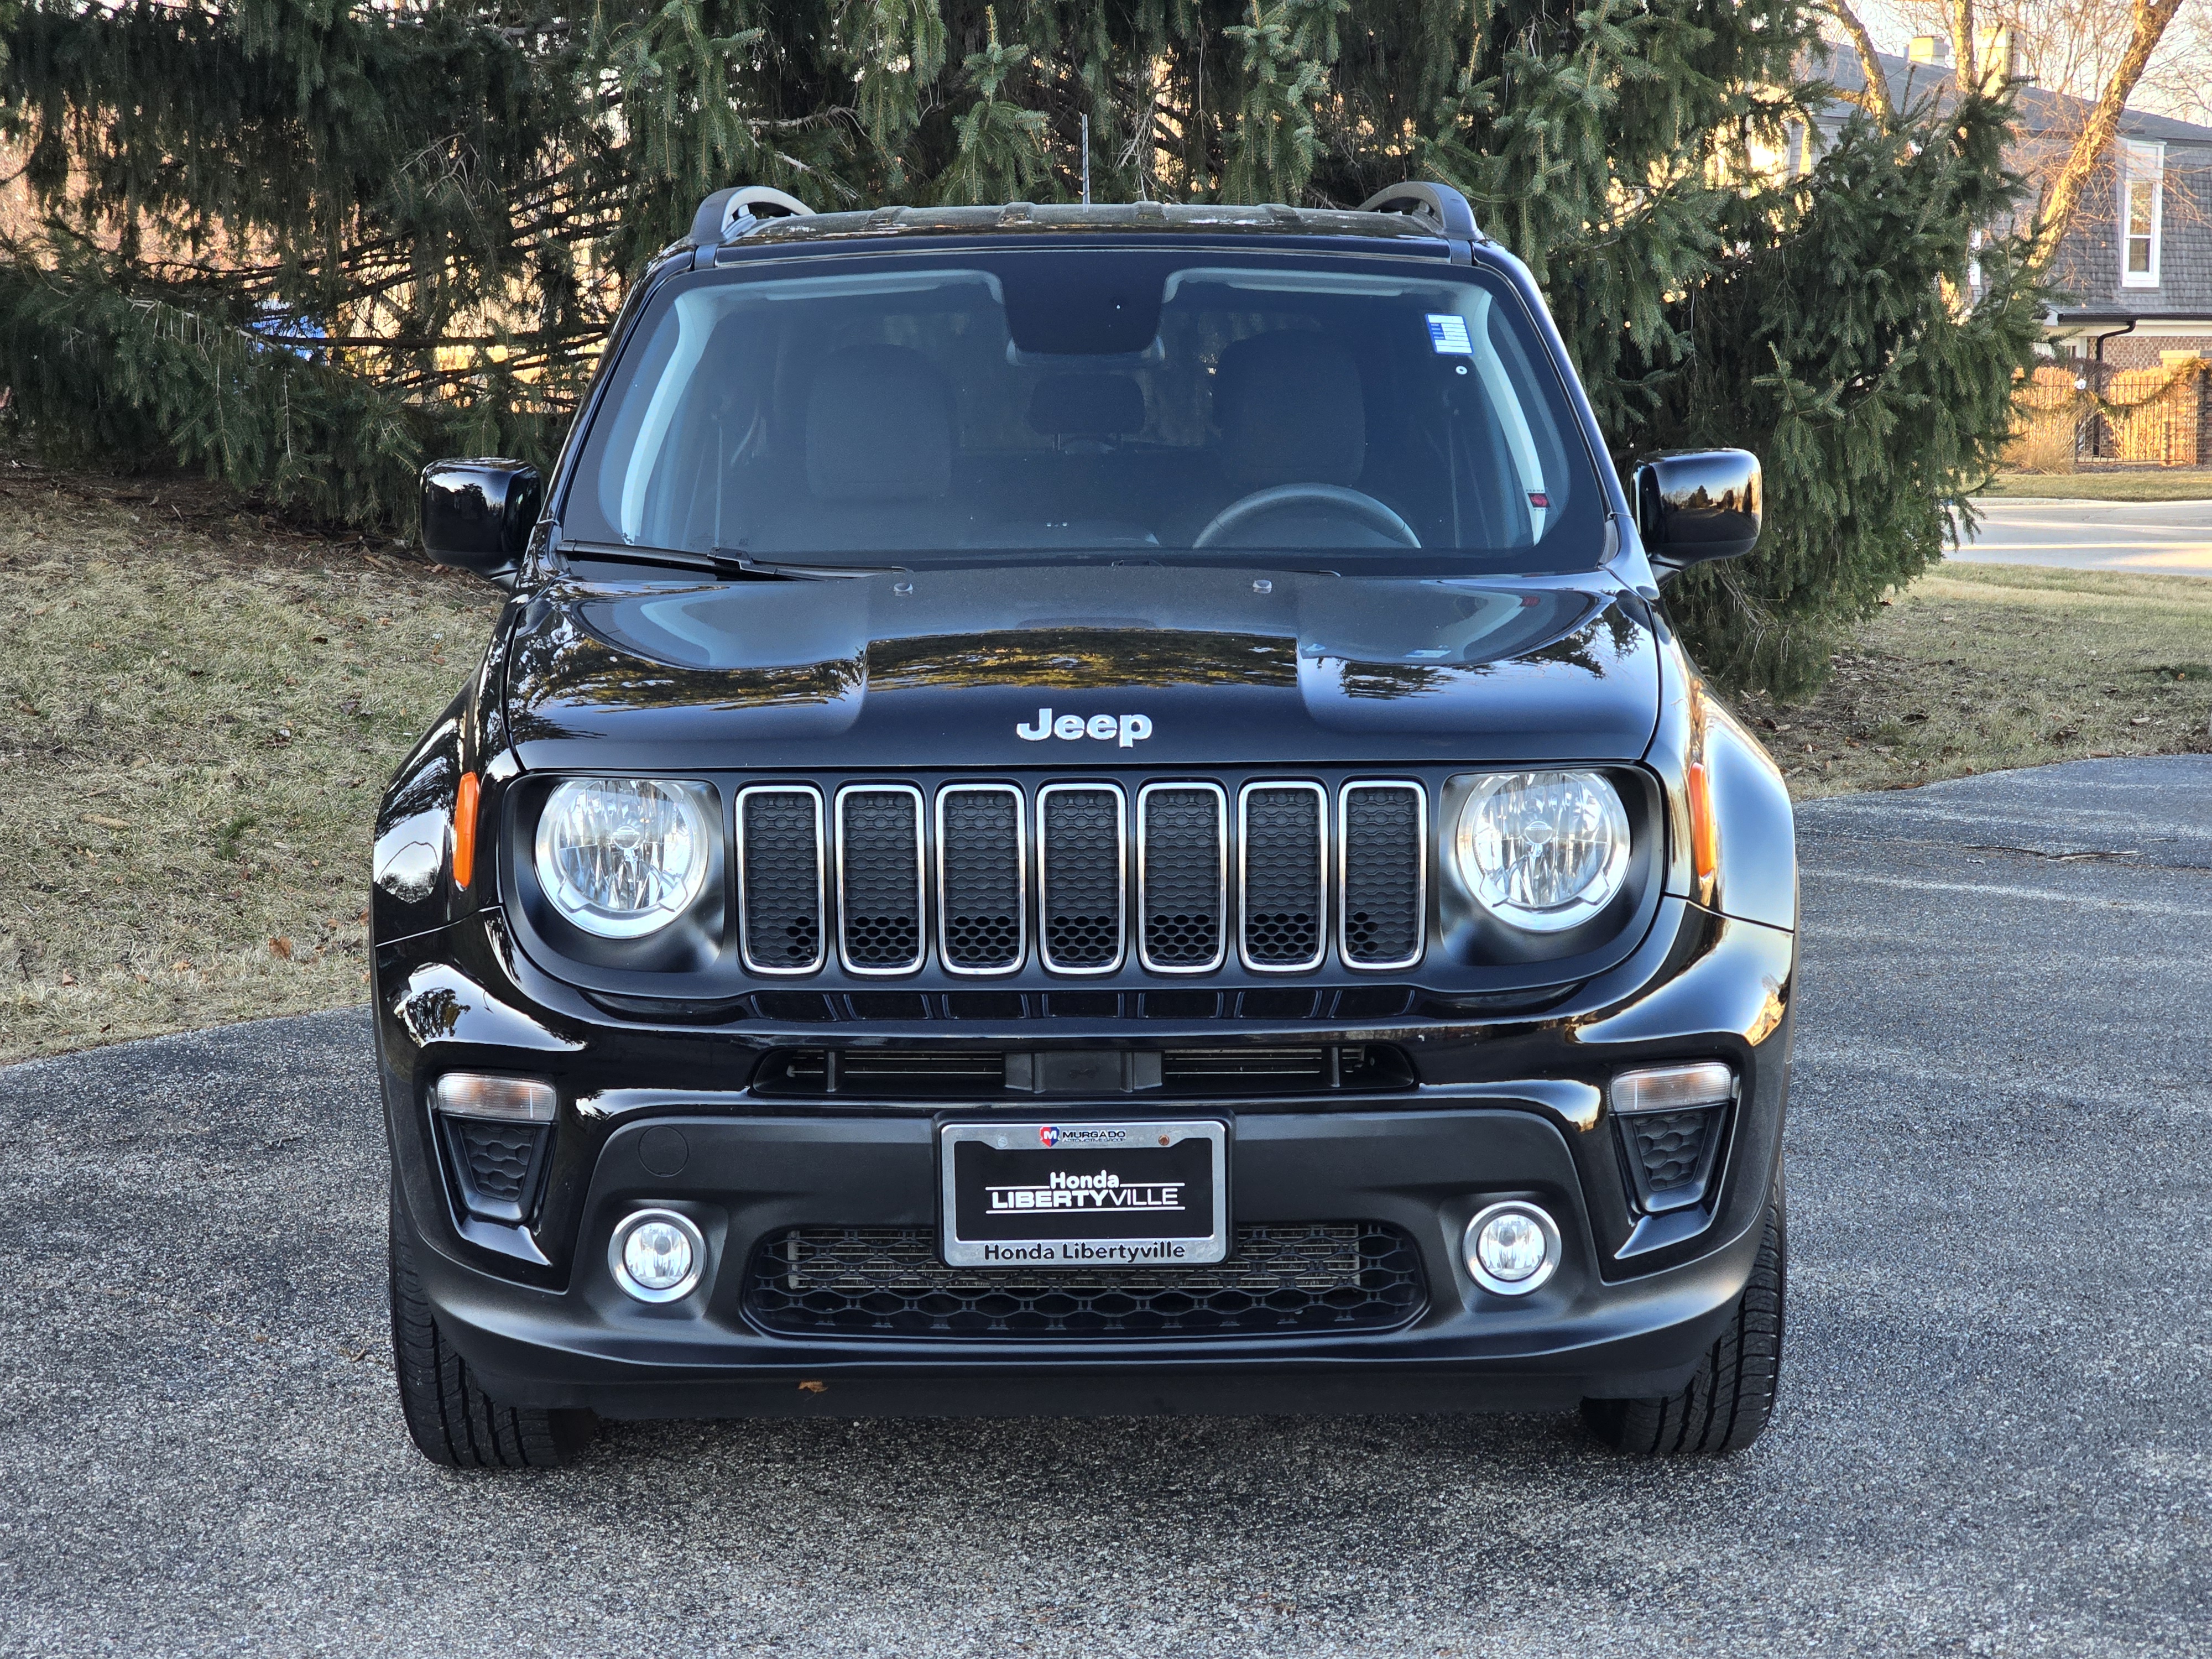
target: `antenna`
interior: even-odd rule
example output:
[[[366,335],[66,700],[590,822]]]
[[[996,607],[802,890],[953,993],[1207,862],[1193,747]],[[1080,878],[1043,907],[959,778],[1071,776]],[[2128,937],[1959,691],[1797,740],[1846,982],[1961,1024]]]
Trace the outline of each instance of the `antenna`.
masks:
[[[1082,152],[1081,202],[1088,206],[1091,201],[1090,138],[1090,118],[1086,112],[1080,118]]]

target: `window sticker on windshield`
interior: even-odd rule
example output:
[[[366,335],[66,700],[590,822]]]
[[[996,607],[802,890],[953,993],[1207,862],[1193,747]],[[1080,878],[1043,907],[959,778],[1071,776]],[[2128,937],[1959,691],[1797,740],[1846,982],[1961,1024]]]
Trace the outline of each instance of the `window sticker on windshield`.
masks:
[[[1473,356],[1473,348],[1466,319],[1460,315],[1449,313],[1428,313],[1426,320],[1434,351],[1441,355]]]

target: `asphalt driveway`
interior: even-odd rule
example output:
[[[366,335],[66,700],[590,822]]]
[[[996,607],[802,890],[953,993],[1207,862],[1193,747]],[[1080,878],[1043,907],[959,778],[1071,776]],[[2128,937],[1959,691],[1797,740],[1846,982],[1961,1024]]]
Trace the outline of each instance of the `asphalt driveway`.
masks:
[[[1779,1419],[1753,1452],[1719,1463],[1657,1466],[1602,1455],[1569,1419],[615,1425],[580,1468],[519,1476],[453,1475],[420,1462],[399,1428],[383,1335],[383,1187],[363,1015],[355,1011],[164,1040],[0,1071],[9,1202],[0,1212],[0,1653],[1111,1655],[2203,1654],[2212,1643],[2212,759],[2091,762],[1815,805],[1802,815],[1807,940],[1790,1133],[1793,1302]]]

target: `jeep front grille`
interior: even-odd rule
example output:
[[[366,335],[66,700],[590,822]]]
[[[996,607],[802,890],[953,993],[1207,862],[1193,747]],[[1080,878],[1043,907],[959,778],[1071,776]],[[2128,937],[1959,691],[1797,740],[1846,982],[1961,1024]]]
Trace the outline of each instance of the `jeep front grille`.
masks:
[[[1346,967],[1373,969],[1401,969],[1415,963],[1422,954],[1425,914],[1426,795],[1420,785],[1408,782],[1346,784],[1341,793],[1340,813],[1340,948]]]
[[[810,975],[835,957],[850,975],[875,977],[909,975],[929,964],[969,980],[1014,974],[1035,954],[1047,974],[1072,977],[1116,975],[1133,958],[1148,975],[1206,975],[1235,959],[1251,973],[1293,974],[1320,969],[1334,951],[1346,969],[1400,971],[1422,960],[1428,924],[1426,788],[1414,781],[1356,781],[1335,793],[1307,780],[1256,780],[1231,793],[1213,781],[1164,779],[1132,789],[1103,779],[1053,782],[1030,794],[1011,782],[946,783],[931,793],[906,781],[857,781],[826,793],[810,785],[762,785],[739,791],[736,815],[740,952],[750,972]],[[1151,993],[1163,1014],[1212,1012],[1167,1009],[1169,998],[1217,999],[1198,990]]]
[[[1294,971],[1316,967],[1322,963],[1325,878],[1324,830],[1325,793],[1317,783],[1247,784],[1240,798],[1240,869],[1243,884],[1241,948],[1246,966],[1258,971]]]
[[[838,793],[837,856],[840,947],[848,970],[859,975],[886,975],[909,972],[921,966],[923,908],[921,796],[912,786],[866,786],[844,788]]]
[[[769,787],[744,788],[738,797],[740,945],[747,967],[756,973],[786,975],[811,973],[823,966],[824,908],[823,804],[819,793],[811,787]]]
[[[1116,971],[1124,959],[1126,838],[1124,798],[1119,787],[1111,784],[1049,785],[1039,793],[1042,956],[1048,969],[1066,974],[1096,975]]]
[[[1022,795],[1009,785],[956,785],[939,791],[938,801],[940,962],[950,973],[975,975],[1009,972],[1022,964],[1025,936],[1025,867]]]
[[[1223,962],[1226,897],[1226,799],[1218,784],[1155,784],[1139,790],[1138,807],[1139,951],[1143,965],[1154,973],[1197,974],[1219,967]]]

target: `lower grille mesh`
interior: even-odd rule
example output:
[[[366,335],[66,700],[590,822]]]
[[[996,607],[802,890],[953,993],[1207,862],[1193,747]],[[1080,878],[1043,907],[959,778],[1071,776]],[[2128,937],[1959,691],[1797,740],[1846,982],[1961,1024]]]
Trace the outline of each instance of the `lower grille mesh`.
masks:
[[[1334,1223],[1238,1227],[1233,1258],[1215,1266],[1046,1272],[948,1267],[939,1258],[935,1233],[925,1229],[805,1228],[774,1235],[756,1254],[746,1289],[747,1310],[759,1325],[774,1332],[896,1338],[1242,1337],[1393,1328],[1414,1318],[1427,1301],[1419,1261],[1408,1237],[1382,1223]]]

